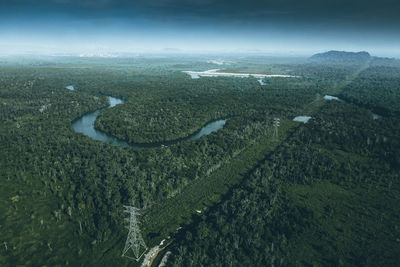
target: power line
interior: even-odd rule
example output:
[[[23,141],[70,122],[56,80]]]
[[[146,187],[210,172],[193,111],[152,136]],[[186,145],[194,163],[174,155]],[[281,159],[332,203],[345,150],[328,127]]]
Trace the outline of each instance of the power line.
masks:
[[[130,215],[129,219],[125,219],[129,222],[129,226],[127,227],[129,230],[125,245],[125,246],[122,253],[122,257],[125,257],[139,261],[139,260],[147,250],[147,247],[141,235],[139,227],[139,223],[136,216],[139,213],[137,212],[139,209],[132,206],[124,206],[125,210],[123,211],[130,214]],[[131,249],[135,257],[128,256],[127,253],[128,253]],[[144,250],[140,253],[142,246]]]
[[[276,139],[278,139],[279,135],[278,137],[278,129],[280,125],[280,119],[278,118],[274,118],[273,123],[274,130],[273,137]]]

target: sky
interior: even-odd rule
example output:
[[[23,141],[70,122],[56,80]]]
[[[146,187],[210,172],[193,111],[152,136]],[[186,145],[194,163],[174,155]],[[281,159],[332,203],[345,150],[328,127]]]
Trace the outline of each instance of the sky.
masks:
[[[396,0],[363,1],[359,0],[237,0],[45,0],[0,0],[0,54],[34,53],[39,54],[102,54],[125,53],[183,53],[188,52],[211,53],[260,53],[286,55],[304,55],[330,50],[368,51],[376,55],[400,57],[400,1]]]

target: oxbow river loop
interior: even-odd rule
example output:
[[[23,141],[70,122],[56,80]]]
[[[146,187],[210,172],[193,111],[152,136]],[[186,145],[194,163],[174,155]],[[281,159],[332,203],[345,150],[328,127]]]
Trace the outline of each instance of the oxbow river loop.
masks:
[[[140,148],[149,147],[156,147],[164,145],[168,145],[187,140],[197,140],[203,136],[211,134],[213,132],[215,132],[224,127],[226,120],[218,120],[210,122],[205,125],[196,133],[185,138],[167,142],[163,143],[137,144],[129,144],[126,142],[101,131],[95,129],[94,124],[96,119],[99,115],[103,111],[108,108],[111,108],[119,104],[123,104],[123,100],[114,97],[108,96],[110,104],[107,108],[100,109],[93,112],[84,115],[80,118],[76,120],[72,124],[72,128],[78,133],[82,133],[86,135],[95,140],[106,142],[108,142],[115,146],[130,147],[136,150]]]

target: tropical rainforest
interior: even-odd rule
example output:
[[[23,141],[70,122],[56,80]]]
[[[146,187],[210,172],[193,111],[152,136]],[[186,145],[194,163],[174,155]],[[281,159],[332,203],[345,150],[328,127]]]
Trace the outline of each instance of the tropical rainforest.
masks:
[[[120,58],[38,57],[0,57],[0,266],[138,266],[142,264],[174,266],[399,266],[400,255],[400,60],[374,57],[366,52],[355,53],[331,51],[306,58],[282,58],[226,55],[226,62],[221,66],[210,60],[211,56],[187,55]],[[137,218],[145,246],[140,247],[145,255],[137,261],[121,256],[126,243],[129,214],[124,212],[124,205],[139,208]],[[87,114],[100,110],[93,126],[96,130],[130,144],[145,144],[140,148],[114,145],[74,131],[72,124]],[[182,71],[203,71],[217,68],[236,73],[284,74],[292,77],[268,77],[261,84],[256,78],[216,77],[202,77],[195,79]],[[198,132],[207,124],[217,120],[227,120],[222,128],[195,140],[186,138]],[[107,96],[123,99],[123,103],[110,108]],[[310,120],[302,122],[292,120],[298,116],[308,116]],[[71,84],[75,90],[66,89]]]

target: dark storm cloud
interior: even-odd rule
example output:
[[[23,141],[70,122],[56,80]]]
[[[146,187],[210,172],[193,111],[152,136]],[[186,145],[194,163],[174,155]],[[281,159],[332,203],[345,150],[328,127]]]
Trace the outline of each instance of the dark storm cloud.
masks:
[[[117,16],[129,19],[131,15],[142,12],[142,15],[161,17],[180,18],[210,20],[217,19],[228,22],[231,20],[257,23],[277,18],[301,22],[314,21],[319,19],[326,20],[343,20],[341,21],[368,25],[370,21],[395,26],[399,26],[400,1],[392,0],[370,1],[352,0],[308,0],[304,1],[292,0],[267,0],[263,1],[255,0],[240,1],[236,0],[225,1],[217,0],[160,0],[156,1],[142,0],[48,0],[41,1],[25,0],[14,0],[12,1],[1,1],[2,13],[7,13],[7,9],[25,11],[31,10],[39,14],[49,12],[57,12],[76,15],[83,17],[97,15],[113,17]]]
[[[116,43],[125,45],[127,49],[134,45],[145,47],[155,44],[190,48],[196,45],[200,47],[225,47],[229,45],[254,49],[265,49],[268,45],[280,48],[319,47],[364,49],[379,47],[389,47],[393,50],[398,50],[400,39],[400,0],[303,0],[162,0],[30,0],[0,0],[0,38],[9,39],[10,47],[33,40],[35,44],[53,42],[55,46],[62,45],[68,40],[75,40],[88,45],[96,44],[110,47]],[[63,40],[59,33],[63,33]]]

